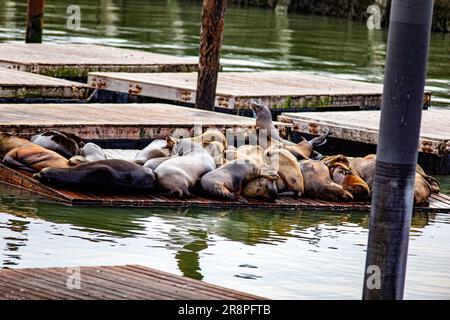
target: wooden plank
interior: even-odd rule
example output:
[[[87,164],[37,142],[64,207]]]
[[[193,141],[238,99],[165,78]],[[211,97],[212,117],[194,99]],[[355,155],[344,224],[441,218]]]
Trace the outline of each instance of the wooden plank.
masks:
[[[52,44],[48,43],[40,44],[28,44],[16,42],[0,43],[0,67],[5,67],[10,69],[30,72],[60,78],[86,78],[88,73],[93,71],[124,72],[194,72],[198,70],[198,62],[197,58],[185,58],[134,50],[87,44]]]
[[[264,298],[196,280],[137,265],[119,266],[80,267],[80,288],[68,288],[67,283],[69,275],[68,268],[36,268],[14,269],[0,269],[0,300],[9,299],[49,299],[54,300],[103,299],[114,300],[133,299],[184,300],[201,299],[260,300]]]
[[[89,88],[86,84],[43,76],[25,72],[18,71],[0,67],[0,102],[6,102],[9,100],[15,100],[52,99],[68,99],[79,100],[86,99],[90,92]]]
[[[151,103],[147,104],[33,104],[32,106],[24,104],[0,104],[0,132],[9,132],[27,137],[45,130],[57,130],[71,132],[79,135],[84,139],[138,140],[147,139],[165,138],[171,134],[192,135],[197,132],[211,128],[216,128],[224,131],[228,129],[233,133],[253,128],[255,124],[255,119],[166,104]],[[277,123],[278,127],[291,126]]]
[[[249,109],[251,102],[260,102],[268,105],[274,110],[313,108],[342,107],[379,108],[381,105],[382,85],[333,78],[308,74],[300,72],[282,71],[270,72],[248,72],[244,73],[230,72],[219,72],[215,102],[215,106],[227,109]],[[196,100],[197,74],[193,73],[179,73],[175,74],[165,73],[109,73],[95,72],[89,74],[88,84],[96,88],[136,95],[194,104]],[[424,105],[429,106],[431,93],[427,92],[424,99]]]
[[[370,202],[335,202],[316,199],[284,197],[280,197],[276,202],[269,202],[253,199],[249,199],[248,203],[244,203],[211,198],[204,198],[200,196],[182,199],[157,193],[153,194],[102,194],[82,193],[74,191],[52,188],[48,187],[33,179],[29,173],[17,171],[0,164],[0,183],[5,182],[12,186],[16,186],[23,189],[32,191],[32,196],[37,196],[52,201],[56,201],[72,205],[116,207],[125,207],[129,206],[138,207],[176,208],[185,207],[214,208],[235,208],[261,210],[298,210],[302,209],[309,210],[334,211],[370,211]],[[450,212],[450,197],[443,195],[436,196],[434,194],[430,199],[430,204],[418,206],[414,209],[417,211],[429,211]]]
[[[293,125],[292,130],[296,132],[313,134],[317,134],[326,130],[330,129],[332,133],[331,137],[345,140],[354,141],[370,144],[377,144],[380,111],[356,111],[348,112],[327,112],[315,113],[311,112],[299,113],[283,113],[278,117],[278,121]],[[440,108],[431,109],[423,111],[421,128],[420,141],[418,149],[421,152],[438,155],[445,155],[450,154],[450,109]]]

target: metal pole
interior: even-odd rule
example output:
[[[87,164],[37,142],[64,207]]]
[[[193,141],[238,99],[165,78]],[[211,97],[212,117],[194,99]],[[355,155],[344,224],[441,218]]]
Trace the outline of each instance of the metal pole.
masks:
[[[226,6],[226,0],[203,0],[202,23],[200,47],[199,69],[198,76],[196,98],[196,108],[210,110],[214,110],[215,98],[218,74],[220,66],[220,50],[222,42],[224,26],[224,17]]]
[[[42,43],[43,21],[45,0],[28,0],[27,15],[26,43]]]
[[[413,206],[413,197],[423,101],[433,4],[433,0],[392,0],[384,86],[374,184],[363,294],[363,299],[402,299],[404,288],[410,226]]]

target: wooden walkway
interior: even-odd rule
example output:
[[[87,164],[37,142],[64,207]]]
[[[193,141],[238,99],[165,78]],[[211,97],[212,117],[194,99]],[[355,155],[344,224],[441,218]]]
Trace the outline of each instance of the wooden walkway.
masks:
[[[280,110],[319,109],[329,107],[352,107],[366,109],[380,108],[381,104],[382,85],[324,77],[298,72],[253,72],[243,73],[221,72],[219,74],[215,106],[226,109],[249,109],[251,102],[255,101],[269,105],[275,111]],[[96,73],[89,73],[88,84],[96,88],[135,95],[162,99],[186,103],[195,103],[197,77],[197,73],[155,73],[151,74],[137,73]],[[424,106],[430,106],[431,93],[426,93],[424,100]]]
[[[35,104],[31,105],[19,104],[0,104],[0,132],[7,132],[28,137],[44,130],[60,130],[75,133],[88,140],[100,140],[105,139],[118,140],[122,139],[133,140],[165,138],[176,130],[180,133],[189,133],[193,136],[194,128],[200,125],[203,130],[210,128],[237,130],[244,130],[255,125],[255,119],[165,104]]]
[[[198,60],[193,58],[184,58],[141,51],[86,44],[28,44],[15,42],[13,43],[0,43],[0,67],[6,67],[10,69],[30,72],[54,77],[70,79],[86,79],[88,73],[94,71],[123,72],[192,72],[198,70]]]
[[[79,100],[86,99],[89,94],[89,88],[86,84],[48,77],[25,72],[17,71],[0,67],[0,102],[17,101],[32,101],[35,99],[42,100],[46,99],[69,100]]]
[[[347,112],[295,113],[283,113],[278,117],[278,121],[293,125],[292,130],[296,132],[314,134],[318,134],[325,131],[326,129],[330,129],[332,133],[331,137],[346,140],[359,142],[376,145],[378,140],[378,132],[380,117],[380,111],[357,111],[353,112],[345,111]],[[432,109],[423,111],[419,151],[425,153],[437,155],[446,155],[450,154],[450,109],[444,109],[434,108]]]
[[[74,268],[38,268],[16,269],[0,269],[0,300],[263,300],[264,298],[180,276],[138,265],[119,266],[79,267],[80,283],[79,289],[73,286],[74,282],[69,279],[73,272]]]
[[[44,185],[32,178],[30,174],[25,172],[17,171],[0,164],[0,182],[15,187],[20,188],[26,192],[24,195],[50,201],[69,205],[117,207],[125,206],[142,207],[166,207],[173,208],[188,207],[230,209],[235,208],[255,210],[302,210],[339,211],[370,211],[370,203],[366,202],[333,202],[314,199],[303,198],[281,197],[275,202],[269,202],[258,200],[250,200],[246,203],[209,198],[198,196],[191,198],[182,199],[157,193],[153,194],[105,194],[83,193],[66,190],[52,188]],[[450,212],[450,197],[442,194],[432,195],[429,203],[415,207],[415,211],[428,212]]]

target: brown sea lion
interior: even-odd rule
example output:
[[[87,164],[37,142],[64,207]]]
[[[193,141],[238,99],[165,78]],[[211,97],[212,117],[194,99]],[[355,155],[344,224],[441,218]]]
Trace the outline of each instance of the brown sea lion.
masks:
[[[279,178],[275,170],[264,164],[259,166],[249,160],[234,160],[219,168],[207,173],[201,178],[200,183],[203,190],[210,195],[231,200],[236,200],[245,201],[241,194],[243,186],[245,183],[258,177],[263,177],[273,181]]]
[[[303,176],[296,158],[288,150],[269,147],[264,153],[264,159],[265,163],[275,169],[280,177],[277,181],[277,187],[279,193],[286,192],[293,192],[297,196],[301,196],[304,192],[304,181]]]
[[[76,136],[75,134],[59,132],[60,131],[51,130],[53,131],[48,131],[35,135],[31,138],[31,142],[35,144],[43,147],[49,150],[55,151],[67,159],[80,154],[80,150],[84,145],[80,137]]]
[[[41,182],[49,185],[86,191],[86,190],[98,192],[112,191],[117,192],[126,191],[150,191],[154,186],[155,176],[152,170],[148,169],[129,161],[114,159],[110,159],[83,163],[75,167],[63,168],[46,168],[32,176]]]
[[[214,160],[211,156],[200,144],[187,140],[177,142],[172,151],[172,157],[162,163],[154,170],[160,187],[168,192],[168,194],[176,194],[180,197],[191,195],[190,190],[197,182],[200,177],[204,174],[215,169],[216,167]]]
[[[59,154],[53,151],[40,146],[32,144],[33,145],[27,145],[10,150],[4,157],[3,164],[21,170],[32,172],[36,172],[48,167],[59,168],[65,168],[69,167],[68,160]]]
[[[345,190],[350,192],[353,195],[354,199],[363,200],[370,199],[371,193],[370,189],[366,182],[352,169],[350,167],[350,162],[348,158],[342,155],[338,155],[326,157],[320,161],[324,162],[328,167],[333,181],[342,186]]]
[[[163,139],[156,139],[151,142],[148,146],[138,152],[135,157],[133,161],[138,164],[143,165],[148,160],[160,157],[166,157],[170,156],[171,152],[172,146],[168,146],[167,140]]]
[[[315,160],[305,160],[300,162],[300,168],[304,178],[305,188],[305,195],[315,198],[334,201],[349,201],[353,199],[352,194],[344,189],[343,187],[332,180],[328,167],[323,162]]]
[[[212,142],[216,142],[221,143],[224,147],[225,150],[228,146],[226,137],[221,131],[217,130],[208,130],[203,133],[203,134],[193,137],[189,138],[177,139],[173,137],[169,137],[167,140],[169,147],[177,143],[175,142],[182,141],[191,141],[200,144],[204,146]]]
[[[2,159],[5,155],[7,153],[11,150],[20,147],[31,145],[33,145],[33,143],[28,140],[19,137],[8,133],[0,133],[0,159]]]
[[[258,198],[263,199],[269,201],[275,201],[278,197],[277,181],[281,179],[277,179],[276,181],[270,180],[264,177],[259,177],[252,180],[245,184],[242,191],[242,195],[247,198]]]

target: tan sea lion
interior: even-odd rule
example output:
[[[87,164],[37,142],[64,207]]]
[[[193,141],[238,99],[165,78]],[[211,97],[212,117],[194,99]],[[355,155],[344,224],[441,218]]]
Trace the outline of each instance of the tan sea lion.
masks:
[[[348,158],[342,155],[338,155],[326,157],[320,161],[324,162],[328,167],[333,181],[340,185],[347,191],[351,193],[355,199],[361,200],[365,200],[370,199],[371,194],[371,190],[367,184],[354,170],[350,168],[350,162]]]
[[[138,152],[134,158],[134,162],[141,165],[145,164],[145,162],[151,159],[170,156],[172,147],[168,145],[168,142],[164,139],[156,139],[151,142],[148,146]]]
[[[200,183],[203,190],[210,195],[231,200],[236,200],[245,201],[241,194],[243,186],[245,183],[258,177],[263,177],[273,181],[279,178],[276,171],[267,165],[264,164],[259,166],[249,160],[235,160],[229,162],[221,167],[207,173],[201,178]]]
[[[323,162],[315,160],[306,160],[300,162],[300,168],[304,178],[305,188],[305,195],[315,198],[334,201],[348,201],[353,199],[352,194],[344,189],[343,187],[332,180],[328,167]]]
[[[43,147],[49,150],[55,151],[67,159],[80,154],[80,150],[84,145],[80,137],[72,133],[68,133],[52,130],[53,131],[48,131],[35,135],[30,139],[32,143]]]
[[[279,193],[286,192],[293,192],[297,196],[301,196],[304,192],[304,181],[303,176],[296,158],[288,151],[284,149],[273,148],[269,147],[264,153],[264,160],[266,164],[277,170],[277,172],[280,177],[277,181],[277,187]]]
[[[281,180],[279,179],[274,181],[268,179],[264,177],[259,177],[252,180],[245,184],[242,191],[242,195],[247,198],[258,198],[269,201],[275,201],[278,197],[277,181]]]
[[[215,169],[216,167],[214,160],[211,156],[200,144],[187,140],[177,142],[172,151],[172,157],[162,163],[154,170],[160,187],[168,192],[168,194],[176,194],[180,197],[191,195],[190,190],[197,182],[200,177],[204,174]]]
[[[256,165],[260,165],[264,164],[263,155],[264,157],[264,150],[261,146],[257,145],[243,145],[236,149],[236,159],[239,160],[249,160],[253,161]]]
[[[216,166],[220,166],[225,163],[224,153],[225,149],[224,145],[220,142],[217,141],[213,141],[209,143],[205,145],[204,144],[204,149],[212,156],[215,162]]]
[[[26,139],[21,138],[17,136],[7,133],[0,133],[0,159],[2,159],[5,155],[7,153],[11,150],[15,148],[31,145],[33,145],[33,143]]]
[[[221,131],[217,130],[208,130],[203,133],[203,134],[193,137],[189,138],[177,139],[173,137],[171,137],[167,139],[169,147],[174,145],[177,142],[181,140],[187,141],[191,141],[202,145],[204,146],[212,142],[216,142],[221,143],[224,147],[225,150],[228,146],[226,137]]]
[[[112,191],[116,192],[143,191],[150,191],[154,186],[155,176],[152,170],[148,169],[129,161],[114,159],[110,159],[83,163],[75,167],[63,168],[46,168],[32,176],[41,182],[50,185],[86,191],[103,192]]]
[[[32,172],[36,172],[48,167],[59,168],[66,168],[70,166],[67,159],[61,155],[53,151],[40,146],[32,144],[33,145],[27,145],[10,150],[4,157],[3,164],[21,170]]]

